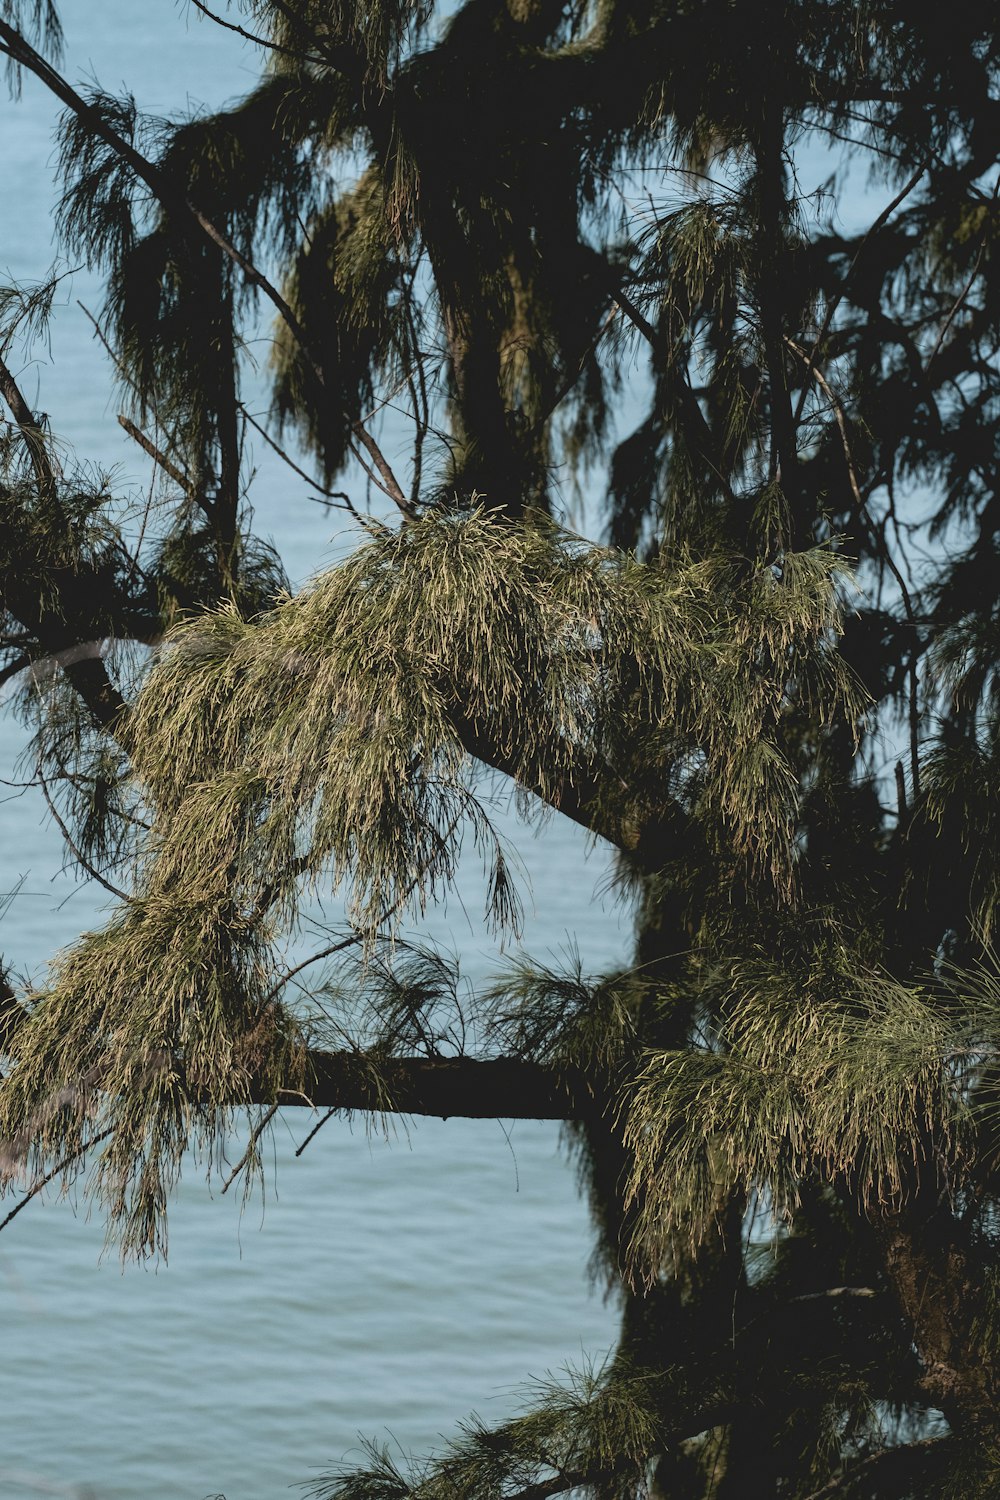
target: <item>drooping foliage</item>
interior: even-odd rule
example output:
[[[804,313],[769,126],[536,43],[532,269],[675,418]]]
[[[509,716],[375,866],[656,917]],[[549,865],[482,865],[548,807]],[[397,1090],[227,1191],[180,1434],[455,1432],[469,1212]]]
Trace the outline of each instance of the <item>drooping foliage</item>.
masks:
[[[535,1395],[522,1417],[496,1430],[474,1425],[437,1460],[402,1471],[382,1452],[316,1490],[342,1500],[602,1496],[988,1496],[998,1486],[1000,1005],[996,965],[998,560],[997,33],[987,7],[965,0],[933,14],[885,0],[766,0],[765,5],[468,0],[462,5],[255,0],[227,17],[260,47],[261,82],[228,109],[182,121],[147,121],[131,99],[73,91],[40,55],[45,7],[0,14],[0,48],[62,99],[63,243],[108,274],[103,330],[124,396],[123,422],[158,465],[163,494],[141,541],[106,486],[72,466],[23,399],[6,361],[15,336],[38,333],[52,288],[0,297],[0,393],[11,413],[0,492],[4,667],[36,724],[38,772],[77,860],[120,893],[110,924],[63,955],[38,993],[2,997],[4,1171],[86,1171],[126,1250],[163,1248],[168,1195],[190,1145],[212,1160],[222,1134],[248,1119],[247,1171],[275,1105],[324,1097],[336,1108],[433,1110],[442,1078],[502,1061],[509,1114],[565,1103],[568,1139],[595,1217],[595,1270],[622,1299],[622,1344],[605,1369]],[[635,965],[623,974],[558,973],[522,958],[484,994],[468,996],[452,963],[397,941],[398,923],[447,889],[463,838],[477,841],[490,879],[487,920],[517,932],[517,882],[482,793],[488,776],[512,778],[526,822],[555,810],[612,843],[638,910]],[[359,523],[356,552],[294,598],[251,531],[244,499],[243,342],[262,315],[274,319],[270,442],[295,435],[316,467],[316,489]],[[351,929],[318,954],[348,967],[288,967],[281,954],[304,892],[343,887]]]

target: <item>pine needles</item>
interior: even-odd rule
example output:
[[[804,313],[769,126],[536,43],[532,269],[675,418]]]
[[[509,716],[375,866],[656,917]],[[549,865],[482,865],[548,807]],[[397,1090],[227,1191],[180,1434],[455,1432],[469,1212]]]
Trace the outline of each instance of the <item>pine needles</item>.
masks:
[[[734,974],[714,1046],[650,1054],[624,1098],[624,1140],[634,1154],[629,1196],[640,1205],[631,1254],[635,1275],[653,1279],[664,1264],[677,1264],[715,1230],[734,1189],[746,1201],[763,1194],[779,1226],[794,1220],[803,1184],[823,1179],[869,1214],[898,1212],[921,1187],[959,1197],[976,1170],[981,1119],[995,1110],[993,1069],[1000,1044],[999,990],[988,975],[954,974],[948,988],[905,986],[883,975],[857,973],[850,953],[840,952],[840,967],[796,979],[769,966],[744,967]]]
[[[408,902],[419,909],[452,879],[465,830],[478,840],[488,864],[492,921],[516,928],[518,909],[502,846],[475,791],[476,770],[462,740],[468,726],[502,758],[535,808],[559,805],[565,787],[598,757],[616,798],[631,787],[626,822],[640,823],[661,778],[731,845],[731,858],[791,896],[796,777],[779,744],[783,717],[794,690],[820,718],[856,714],[857,695],[833,651],[839,616],[837,558],[823,551],[786,561],[782,577],[725,561],[649,567],[559,533],[544,521],[512,526],[478,510],[430,516],[396,535],[383,531],[304,593],[249,622],[231,605],[176,626],[129,716],[128,739],[136,778],[152,815],[135,895],[105,931],[87,938],[59,962],[20,1039],[18,1067],[3,1092],[0,1136],[23,1140],[35,1159],[49,1161],[75,1149],[93,1124],[115,1123],[93,1185],[128,1249],[158,1248],[167,1194],[189,1137],[209,1141],[256,1088],[306,1087],[305,1034],[279,1001],[274,940],[295,924],[302,888],[346,884],[350,918],[369,945]],[[633,746],[639,725],[653,723],[658,754],[638,775]],[[591,1048],[581,1014],[577,1037],[562,1049],[579,1064]],[[520,1044],[537,1056],[546,1050],[537,1031]]]

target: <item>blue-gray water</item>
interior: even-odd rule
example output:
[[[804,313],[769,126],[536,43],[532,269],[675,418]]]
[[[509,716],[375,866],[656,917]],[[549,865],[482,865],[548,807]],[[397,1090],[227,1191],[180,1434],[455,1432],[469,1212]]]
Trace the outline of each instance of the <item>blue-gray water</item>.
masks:
[[[231,1500],[265,1500],[351,1456],[360,1432],[420,1451],[439,1443],[471,1409],[496,1420],[514,1409],[527,1379],[604,1354],[614,1340],[614,1315],[586,1285],[589,1227],[554,1125],[428,1121],[386,1143],[342,1122],[331,1122],[297,1162],[291,1154],[311,1122],[291,1111],[276,1135],[277,1183],[240,1218],[238,1202],[209,1195],[200,1176],[190,1173],[173,1210],[169,1266],[121,1271],[114,1253],[101,1258],[103,1229],[81,1203],[35,1202],[0,1237],[0,1497],[57,1495],[109,1500],[191,1500],[221,1491]],[[141,107],[165,113],[232,97],[254,77],[254,56],[171,0],[63,0],[68,73],[134,89]],[[39,973],[52,952],[98,918],[103,900],[59,873],[60,843],[36,798],[10,787],[0,805],[0,892],[21,885],[0,930],[1,951],[19,970]],[[122,492],[149,482],[141,457],[120,438],[109,374],[75,299],[98,306],[98,282],[83,272],[67,288],[53,328],[52,355],[21,370],[24,388],[80,457],[115,467]],[[600,892],[608,862],[571,827],[554,819],[540,837],[521,841],[534,909],[524,933],[528,949],[551,959],[573,944],[590,969],[620,961],[628,952],[628,919]],[[52,260],[51,103],[30,78],[18,104],[0,97],[4,147],[0,162],[0,273],[38,279]],[[261,530],[274,536],[293,578],[301,581],[344,547],[343,535],[261,445],[252,496]],[[482,883],[471,865],[447,911],[432,914],[430,932],[462,953],[471,978],[491,970],[497,956],[479,922]],[[0,775],[12,781],[22,733],[4,716],[0,724]]]

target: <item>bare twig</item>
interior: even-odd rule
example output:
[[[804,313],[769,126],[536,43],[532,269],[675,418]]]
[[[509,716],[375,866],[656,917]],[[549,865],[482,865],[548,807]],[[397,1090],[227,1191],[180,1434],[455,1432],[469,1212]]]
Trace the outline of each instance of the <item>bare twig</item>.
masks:
[[[84,855],[74,840],[51,795],[47,779],[41,768],[41,764],[36,764],[37,783],[41,790],[50,813],[58,827],[65,843],[81,867],[106,890],[115,897],[127,903],[130,899],[126,893],[109,882]]]
[[[279,1109],[280,1104],[273,1104],[265,1113],[261,1120],[252,1133],[245,1152],[224,1182],[220,1192],[224,1195],[254,1154],[258,1142]]]
[[[316,952],[289,969],[272,987],[261,1003],[261,1009],[266,1009],[290,981],[313,964],[344,951],[364,941],[367,934],[361,931],[355,931],[348,936]],[[426,866],[422,866],[403,890],[391,901],[385,904],[375,923],[375,930],[379,928],[400,910],[419,885],[426,872]],[[451,837],[461,818],[461,811],[452,818],[446,833],[442,836],[445,840]]]
[[[294,1153],[296,1158],[302,1155],[306,1148],[323,1127],[337,1112],[336,1108],[331,1108],[325,1113],[314,1127],[310,1131]]]
[[[941,329],[925,368],[925,374],[929,375],[931,369],[942,347],[948,332],[954,320],[964,303],[977,277],[987,245],[987,237],[985,231],[979,247],[969,276],[958,297],[951,308]],[[990,201],[994,204],[1000,192],[1000,176],[999,175]]]
[[[164,472],[178,484],[190,498],[195,496],[195,486],[182,472],[146,435],[142,430],[123,413],[119,413],[117,420],[123,429]]]
[[[895,1469],[903,1469],[905,1477],[925,1476],[927,1459],[946,1458],[949,1444],[947,1438],[929,1438],[913,1443],[880,1451],[868,1456],[808,1496],[806,1500],[833,1500],[833,1497],[849,1494],[857,1482],[865,1481],[870,1487],[873,1483],[880,1486],[883,1481],[874,1476],[889,1475]],[[906,1472],[912,1464],[912,1475]]]
[[[829,1299],[852,1298],[868,1299],[878,1297],[879,1293],[874,1289],[869,1287],[845,1286],[837,1286],[820,1291],[797,1295],[789,1300],[794,1303]]]
[[[182,489],[191,498],[197,498],[196,486],[180,467],[176,465],[124,414],[119,413],[118,420],[121,426]],[[124,381],[131,384],[128,371],[120,356],[108,340],[98,320],[82,301],[77,298],[77,305],[91,323],[96,336]],[[160,427],[154,400],[152,404],[154,422]],[[144,535],[149,507],[148,503],[141,533]],[[132,559],[134,567],[138,565],[137,556]]]
[[[197,10],[220,27],[235,33],[242,38],[263,48],[291,58],[296,61],[322,66],[328,65],[326,60],[320,56],[298,51],[247,30],[237,24],[227,20],[213,11],[201,0],[190,0]]]
[[[584,371],[587,362],[596,352],[602,340],[624,307],[616,298],[614,303],[595,334],[588,344],[577,363],[553,394],[541,416],[536,423],[536,427],[540,427],[549,420],[576,385]]]
[[[694,392],[682,372],[676,371],[675,376],[677,393],[686,418],[698,432],[700,457],[716,476],[727,499],[735,504],[735,497],[728,479],[714,453],[714,440],[711,430]],[[662,350],[666,341],[621,288],[615,285],[610,288],[610,296],[628,319],[654,350]]]
[[[892,556],[885,536],[880,537],[868,511],[867,504],[861,491],[853,458],[845,411],[841,400],[831,387],[812,357],[785,334],[784,342],[802,361],[826,396],[834,410],[849,480],[859,519],[866,527],[877,552],[891,572],[899,589],[908,622],[916,631],[916,619],[910,593],[902,573]],[[910,691],[909,698],[909,716],[911,783],[914,802],[919,795],[920,782],[919,759],[919,714],[917,664],[918,644],[915,636],[909,664]]]
[[[830,327],[833,318],[845,295],[852,276],[862,254],[874,235],[885,225],[889,218],[916,186],[926,171],[928,163],[926,161],[921,164],[887,206],[883,209],[864,234],[848,267],[847,271],[835,296],[827,306],[823,321],[813,341],[809,356],[810,361],[814,360]],[[801,421],[806,397],[806,388],[804,387],[799,399],[795,415],[796,426]]]
[[[282,446],[268,433],[266,429],[247,409],[243,402],[238,402],[239,408],[246,421],[263,437],[265,441],[287,466],[315,490],[327,503],[334,504],[346,510],[360,521],[364,521],[346,492],[331,490],[321,485],[296,463]]]

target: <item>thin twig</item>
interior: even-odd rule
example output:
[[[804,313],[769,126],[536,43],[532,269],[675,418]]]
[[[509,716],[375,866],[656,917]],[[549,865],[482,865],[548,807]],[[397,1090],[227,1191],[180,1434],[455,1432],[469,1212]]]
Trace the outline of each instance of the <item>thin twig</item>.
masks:
[[[686,418],[697,428],[700,439],[700,457],[717,478],[727,499],[734,504],[736,498],[728,479],[714,455],[714,437],[696,396],[683,372],[679,369],[674,371],[677,391]],[[642,335],[654,351],[662,351],[665,344],[663,337],[622,289],[615,285],[610,288],[610,296],[633,325]]]
[[[100,325],[99,321],[80,299],[77,299],[77,305],[91,323],[96,336],[124,380],[129,381],[128,372],[122,359],[112,346]]]
[[[810,361],[814,360],[829,329],[833,318],[845,295],[853,273],[863,252],[873,236],[885,225],[891,215],[915,187],[926,171],[928,165],[926,160],[912,175],[897,194],[870,225],[857,248],[838,291],[827,307],[822,324],[813,342],[809,355]],[[807,390],[803,387],[795,414],[796,426],[801,421]]]
[[[314,953],[285,972],[264,998],[261,1005],[262,1009],[272,1003],[286,986],[300,973],[312,965],[356,945],[364,940],[365,934],[359,930]],[[381,925],[393,911],[391,907],[381,916],[377,925]]]
[[[315,1136],[332,1117],[337,1112],[336,1108],[331,1108],[326,1113],[310,1131],[297,1149],[294,1154],[296,1158],[300,1157],[306,1148]]]
[[[132,420],[120,412],[117,419],[123,429],[164,472],[178,484],[191,499],[195,497],[195,488],[193,484]]]
[[[356,931],[348,936],[311,955],[288,970],[272,987],[261,1003],[262,1010],[272,1003],[289,982],[309,966],[324,959],[335,955],[365,940],[366,934],[362,931]],[[392,901],[385,904],[375,923],[375,931],[397,913],[417,888],[426,873],[426,864],[413,877],[406,887]],[[442,837],[446,840],[451,837],[462,816],[460,811],[452,819],[448,829]]]
[[[790,338],[783,334],[784,342],[803,362],[832,405],[835,414],[851,489],[856,503],[858,518],[866,527],[877,552],[891,572],[898,586],[908,622],[916,632],[916,618],[909,590],[902,573],[892,556],[885,534],[880,541],[878,531],[873,523],[859,485],[851,448],[846,416],[842,403],[811,356]],[[910,689],[909,702],[909,723],[912,796],[916,802],[920,786],[919,757],[919,717],[917,663],[919,644],[915,636],[909,664]]]
[[[327,66],[326,60],[319,56],[301,52],[248,31],[238,24],[228,21],[208,8],[201,0],[190,0],[196,9],[216,24],[265,49],[271,50],[297,61],[309,63],[318,66]]]
[[[133,384],[124,363],[107,338],[98,320],[81,300],[77,298],[77,305],[91,323],[96,336],[126,384]],[[200,505],[196,487],[180,467],[173,468],[160,450],[149,453],[180,486],[185,493]],[[139,571],[149,581],[148,577],[139,565],[139,553],[144,540],[154,494],[151,485],[134,551],[129,558],[130,566],[129,578]],[[150,452],[146,445],[149,440],[136,428],[134,433],[131,426],[126,426],[126,421],[120,413],[118,420],[146,451]],[[158,416],[156,403],[154,395],[149,401],[156,430],[164,430]]]
[[[987,237],[984,232],[970,275],[958,297],[950,310],[937,338],[935,345],[925,367],[925,375],[928,375],[941,349],[950,327],[965,301],[976,279],[986,249]],[[994,203],[1000,191],[1000,177],[999,175],[992,197]]]
[[[0,1223],[0,1231],[7,1227],[16,1216],[55,1178],[76,1160],[109,1137],[112,1133],[112,1126],[90,1139],[63,1159],[43,1177],[37,1181]]]
[[[584,372],[587,362],[596,352],[602,340],[618,316],[624,309],[620,302],[615,298],[614,303],[596,333],[590,341],[573,370],[566,376],[549,401],[545,410],[535,424],[536,430],[550,419],[566,397],[570,394]]]
[[[49,810],[57,825],[68,848],[83,869],[113,896],[127,903],[130,899],[126,893],[109,882],[86,858],[78,847],[64,822],[50,793],[47,780],[39,764],[36,764],[36,773],[39,785]]]
[[[297,464],[247,409],[243,402],[237,402],[238,406],[243,416],[273,450],[296,474],[317,491],[326,503],[337,504],[337,508],[343,508],[360,520],[364,520],[346,492],[331,490],[321,485]]]
[[[257,1144],[261,1137],[280,1107],[277,1103],[268,1109],[260,1122],[252,1133],[245,1152],[223,1184],[221,1191],[222,1195],[226,1193],[233,1182],[247,1164],[254,1152]]]
[[[858,1298],[867,1299],[879,1297],[879,1293],[874,1288],[851,1286],[837,1286],[820,1291],[797,1295],[789,1300],[794,1303],[827,1299],[848,1298]]]
[[[882,1470],[888,1471],[919,1459],[921,1465],[936,1449],[939,1455],[945,1453],[948,1438],[927,1438],[912,1444],[890,1448],[869,1455],[847,1471],[836,1477],[807,1497],[807,1500],[832,1500],[833,1496],[849,1493],[856,1482],[867,1479],[870,1484],[872,1474]]]

